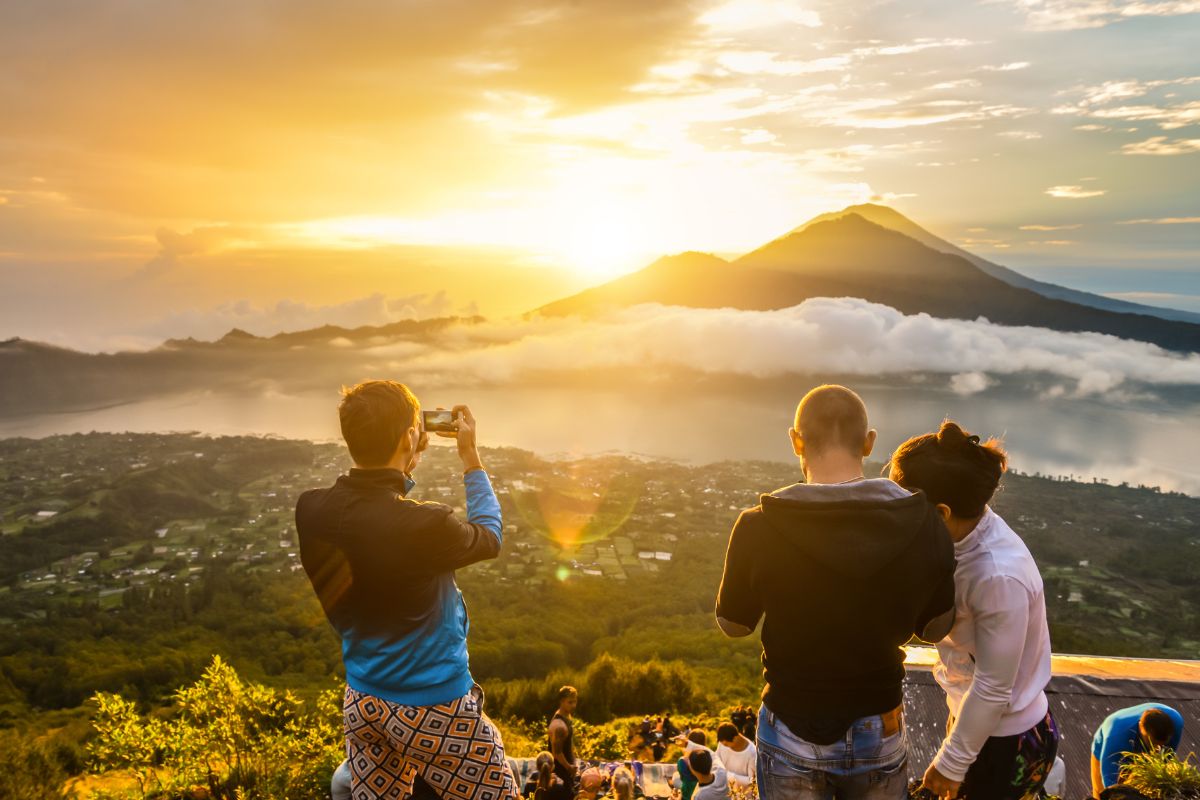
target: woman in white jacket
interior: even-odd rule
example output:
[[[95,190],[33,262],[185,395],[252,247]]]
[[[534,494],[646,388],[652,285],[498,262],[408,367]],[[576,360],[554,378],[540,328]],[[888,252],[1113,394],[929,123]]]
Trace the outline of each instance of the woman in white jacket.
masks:
[[[890,479],[911,490],[920,490],[937,506],[955,543],[955,622],[949,634],[937,646],[939,658],[933,675],[946,692],[951,720],[946,737],[924,776],[923,785],[938,796],[974,800],[1013,800],[1042,796],[1042,787],[1055,761],[1059,735],[1044,692],[1051,673],[1051,653],[1041,575],[1025,543],[987,505],[998,486],[1008,460],[998,443],[967,434],[955,422],[945,421],[938,432],[915,437],[899,447],[890,460]]]

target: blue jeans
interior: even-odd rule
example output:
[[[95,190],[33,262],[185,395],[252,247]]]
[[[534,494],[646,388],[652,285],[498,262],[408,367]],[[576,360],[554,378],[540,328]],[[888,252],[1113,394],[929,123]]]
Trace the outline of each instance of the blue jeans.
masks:
[[[763,800],[900,800],[907,797],[907,742],[902,719],[897,732],[887,736],[883,735],[884,722],[878,715],[858,719],[848,729],[844,738],[829,745],[813,744],[798,737],[764,705],[760,708],[757,734],[759,791]]]

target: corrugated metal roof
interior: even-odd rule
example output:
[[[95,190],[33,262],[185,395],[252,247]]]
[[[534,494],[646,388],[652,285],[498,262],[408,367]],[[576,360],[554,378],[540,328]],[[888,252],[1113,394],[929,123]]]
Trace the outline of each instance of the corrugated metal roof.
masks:
[[[1090,747],[1093,734],[1105,717],[1117,709],[1152,701],[1163,702],[1179,710],[1187,723],[1180,749],[1181,756],[1196,751],[1200,733],[1200,662],[1105,658],[1086,656],[1053,656],[1053,673],[1047,693],[1062,738],[1059,751],[1068,769],[1064,798],[1086,797],[1090,792]],[[909,733],[911,773],[917,778],[931,760],[943,739],[948,714],[944,693],[934,680],[930,668],[937,658],[933,648],[909,648],[908,673],[905,683],[906,724]]]

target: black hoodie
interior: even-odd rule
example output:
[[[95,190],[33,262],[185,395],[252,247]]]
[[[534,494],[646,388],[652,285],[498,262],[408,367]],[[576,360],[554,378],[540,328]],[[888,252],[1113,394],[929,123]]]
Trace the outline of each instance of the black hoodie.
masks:
[[[903,644],[954,605],[954,546],[934,506],[921,494],[909,495],[889,481],[873,480],[842,486],[794,486],[760,498],[760,506],[742,512],[731,533],[716,609],[718,617],[754,629],[761,616],[764,675],[763,703],[799,737],[814,744],[830,744],[842,737],[856,719],[889,711],[902,703]]]

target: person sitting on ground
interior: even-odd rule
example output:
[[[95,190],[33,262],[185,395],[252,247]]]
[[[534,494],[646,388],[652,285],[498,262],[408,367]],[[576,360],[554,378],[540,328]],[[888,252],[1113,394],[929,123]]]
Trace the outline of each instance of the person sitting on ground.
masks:
[[[346,744],[353,794],[356,800],[410,795],[419,776],[445,800],[473,800],[481,790],[500,800],[514,799],[518,790],[506,758],[500,733],[483,711],[483,695],[468,669],[468,613],[455,580],[455,570],[498,556],[502,543],[501,509],[477,450],[475,419],[466,405],[453,408],[456,433],[439,434],[456,439],[466,493],[466,520],[459,518],[449,506],[407,499],[415,483],[411,476],[428,442],[417,398],[401,382],[367,381],[344,391],[339,410],[342,433],[355,466],[330,487],[305,491],[298,499],[295,515],[301,562],[329,622],[340,636],[347,683],[343,710]],[[458,763],[465,746],[479,766],[470,775],[441,766],[446,758]],[[419,737],[422,747],[410,746]]]
[[[756,745],[741,733],[733,722],[726,722],[718,727],[716,736],[718,743],[716,755],[727,771],[729,781],[734,785],[740,787],[749,786],[755,780],[757,752]]]
[[[1178,749],[1182,739],[1184,720],[1179,711],[1167,705],[1152,702],[1117,710],[1108,716],[1098,728],[1093,738],[1091,758],[1091,781],[1093,796],[1098,797],[1104,789],[1120,783],[1120,768],[1128,759],[1128,754],[1150,752],[1161,748]]]
[[[523,796],[537,800],[569,800],[573,796],[571,788],[559,776],[554,773],[554,755],[547,751],[543,751],[536,757],[535,764],[536,769],[530,776],[524,787]]]
[[[729,787],[726,769],[721,765],[720,761],[715,759],[710,751],[706,749],[695,749],[687,757],[688,769],[692,772],[697,784],[696,788],[692,796],[692,800],[730,800]]]
[[[554,773],[568,786],[573,786],[578,772],[574,745],[572,716],[578,704],[578,692],[573,686],[562,686],[558,693],[558,707],[550,719],[548,727],[549,746],[554,758]]]
[[[616,769],[611,778],[611,795],[614,800],[635,800],[637,786],[635,778],[629,767],[621,766]]]
[[[902,720],[905,644],[914,633],[930,641],[942,638],[952,619],[954,602],[954,546],[936,509],[923,495],[912,493],[889,479],[864,479],[863,461],[873,450],[877,433],[869,427],[866,408],[859,396],[845,387],[828,385],[815,388],[802,399],[788,434],[806,480],[762,496],[760,504],[741,513],[731,532],[715,611],[719,627],[729,636],[750,636],[761,619],[765,686],[757,727],[757,780],[763,797],[788,797],[800,768],[843,800],[904,798],[907,792],[907,741]]]
[[[589,768],[580,775],[579,782],[579,788],[575,795],[576,800],[596,800],[603,794],[604,784],[604,776],[602,772],[595,768]]]
[[[677,770],[673,787],[680,790],[682,800],[691,800],[697,786],[697,780],[694,772],[688,767],[688,758],[692,752],[702,751],[712,755],[712,751],[708,749],[705,731],[698,729],[694,729],[679,737],[681,743],[684,749],[684,754],[676,763]]]
[[[932,674],[946,692],[952,720],[949,731],[923,778],[923,785],[938,796],[970,800],[1014,800],[1039,794],[1054,764],[1060,737],[1044,691],[1051,676],[1051,652],[1042,581],[1036,562],[1019,536],[988,505],[1007,466],[1007,455],[996,440],[983,442],[947,419],[937,432],[915,437],[900,445],[890,460],[890,477],[904,488],[923,492],[944,520],[954,542],[956,599],[955,621],[948,635],[937,644],[938,660]]]

